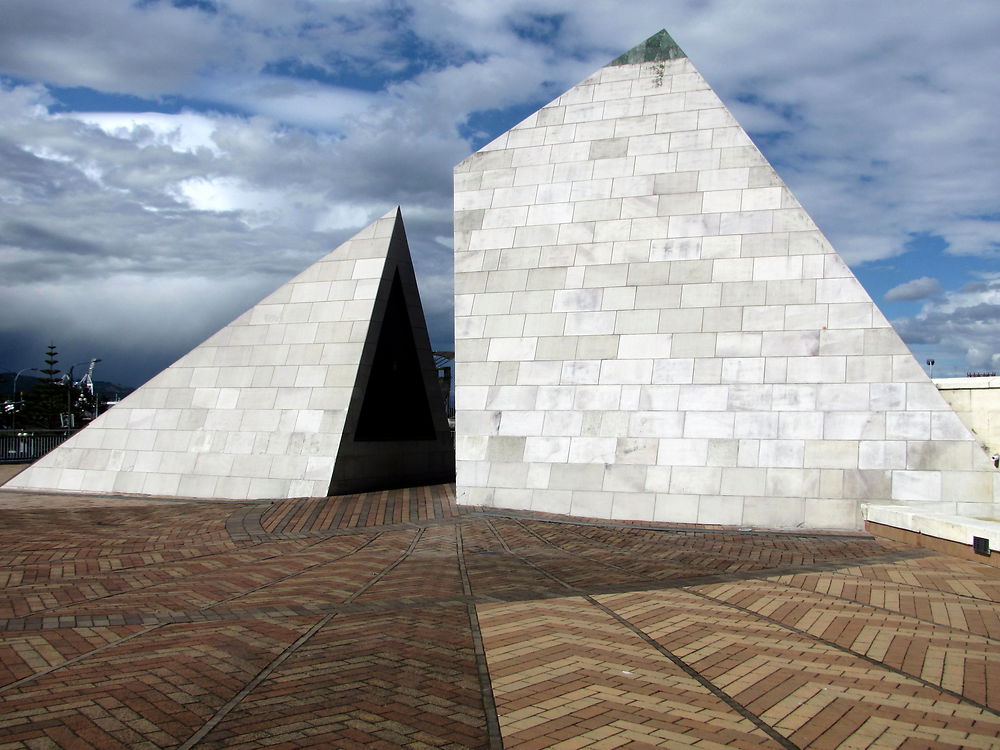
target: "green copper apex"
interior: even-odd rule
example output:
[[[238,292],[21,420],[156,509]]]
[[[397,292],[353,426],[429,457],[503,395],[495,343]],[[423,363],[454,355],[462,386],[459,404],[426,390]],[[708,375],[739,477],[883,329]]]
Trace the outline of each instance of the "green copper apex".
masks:
[[[654,62],[686,58],[686,55],[665,29],[663,29],[625,53],[608,63],[608,67],[647,62]]]

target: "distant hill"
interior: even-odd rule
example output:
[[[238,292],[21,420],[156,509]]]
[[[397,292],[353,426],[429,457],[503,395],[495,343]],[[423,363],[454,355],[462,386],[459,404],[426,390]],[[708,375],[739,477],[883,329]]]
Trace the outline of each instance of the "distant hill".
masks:
[[[123,398],[135,389],[131,387],[102,380],[94,380],[95,392],[105,399],[113,400]],[[13,395],[15,374],[4,372],[0,374],[0,401],[8,401]],[[27,393],[43,382],[43,378],[30,376],[25,373],[17,378],[17,391]]]
[[[95,380],[94,383],[95,391],[100,395],[109,399],[123,398],[136,389],[107,381]]]

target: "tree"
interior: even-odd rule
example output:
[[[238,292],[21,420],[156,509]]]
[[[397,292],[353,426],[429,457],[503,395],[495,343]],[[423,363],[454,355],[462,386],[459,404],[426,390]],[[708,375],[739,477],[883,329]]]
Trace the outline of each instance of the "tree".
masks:
[[[67,414],[67,396],[72,407],[76,400],[73,384],[69,382],[68,378],[60,377],[61,371],[58,367],[58,352],[54,343],[49,343],[44,360],[46,367],[37,371],[46,378],[25,395],[23,415],[19,417],[19,426],[50,429],[63,427],[61,415]]]
[[[56,366],[58,363],[58,353],[56,350],[55,344],[50,342],[47,349],[45,363],[48,367],[38,370],[41,374],[47,376],[46,381],[51,384],[57,382],[60,371]]]

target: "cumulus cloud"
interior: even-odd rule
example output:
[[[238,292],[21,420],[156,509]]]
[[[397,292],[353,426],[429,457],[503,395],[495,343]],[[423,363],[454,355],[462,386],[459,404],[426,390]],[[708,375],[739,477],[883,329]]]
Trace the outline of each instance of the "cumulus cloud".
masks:
[[[334,0],[318,4],[280,4],[250,0],[234,2],[176,4],[162,0],[106,0],[89,6],[84,14],[76,5],[58,0],[11,0],[4,5],[4,23],[0,28],[0,69],[7,75],[69,87],[85,86],[101,91],[152,97],[179,93],[208,96],[219,80],[253,85],[252,79],[270,65],[291,62],[329,72],[338,71],[346,59],[357,64],[378,65],[394,35],[393,0],[378,0],[362,3]]]
[[[937,279],[924,276],[899,285],[887,291],[884,295],[885,301],[911,301],[923,299],[937,295],[941,292],[941,285]]]
[[[992,279],[969,284],[960,289],[924,303],[920,312],[913,316],[892,320],[893,325],[908,344],[923,354],[932,355],[939,364],[948,368],[937,370],[943,373],[962,374],[966,371],[988,369],[1000,369],[1000,279]]]
[[[991,136],[1000,92],[981,72],[1000,68],[1000,53],[987,20],[1000,18],[995,4],[972,1],[954,7],[914,0],[906,12],[857,0],[819,4],[770,0],[762,5],[720,0],[679,5],[668,19],[654,2],[580,4],[571,0],[454,0],[288,3],[253,0],[191,4],[106,0],[81,13],[61,0],[11,0],[0,29],[0,120],[0,289],[7,314],[0,317],[5,367],[28,359],[54,336],[69,359],[102,356],[109,368],[122,341],[136,342],[125,378],[137,383],[395,204],[402,205],[434,342],[451,348],[451,167],[479,145],[513,125],[518,112],[530,112],[665,24],[728,103],[862,280],[865,262],[898,256],[916,234],[942,236],[950,253],[996,257],[1000,239],[992,198],[1000,192],[1000,142]],[[976,304],[967,290],[949,295],[953,308],[931,299],[920,314],[902,322],[912,339],[936,336],[951,320],[966,333],[965,353],[989,351],[991,345],[968,317]],[[915,301],[935,292],[920,278],[889,292]],[[114,108],[118,93],[142,97],[143,113]],[[156,315],[127,314],[129,304],[156,298]],[[60,87],[68,87],[96,104],[66,106]],[[927,29],[934,29],[934,54],[928,52]]]
[[[79,6],[54,0],[14,0],[4,6],[4,22],[0,27],[0,67],[6,74],[26,79],[43,80],[59,86],[85,86],[104,91],[149,95],[177,89],[190,82],[223,40],[221,20],[199,13],[185,12],[168,4],[153,3],[139,6],[126,0],[107,0],[82,12]]]
[[[1000,246],[999,224],[987,218],[994,213],[993,198],[1000,189],[1000,174],[982,167],[1000,158],[1000,142],[990,136],[1000,103],[1000,88],[984,85],[982,72],[1000,66],[1000,49],[987,41],[993,34],[983,19],[991,13],[987,3],[975,2],[946,10],[936,2],[909,2],[904,16],[892,5],[874,5],[850,1],[832,4],[780,3],[783,22],[763,28],[754,17],[761,12],[757,4],[713,3],[682,44],[733,110],[848,262],[858,264],[902,254],[912,235],[926,233],[944,237],[951,253],[995,257]],[[928,50],[928,30],[932,27],[935,53]],[[809,28],[808,35],[791,31]]]

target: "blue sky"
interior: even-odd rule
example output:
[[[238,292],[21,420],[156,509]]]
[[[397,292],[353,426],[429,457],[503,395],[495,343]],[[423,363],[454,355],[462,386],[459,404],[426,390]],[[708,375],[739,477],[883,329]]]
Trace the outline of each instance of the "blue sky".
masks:
[[[451,168],[464,157],[623,51],[665,26],[723,98],[919,357],[936,359],[935,375],[1000,369],[1000,143],[995,134],[1000,104],[1000,4],[993,2],[730,0],[597,1],[543,0],[387,0],[278,3],[261,0],[222,2],[6,0],[0,44],[0,368],[39,367],[47,343],[56,342],[64,365],[100,356],[97,378],[138,385],[389,208],[402,204],[434,346],[451,349]]]

